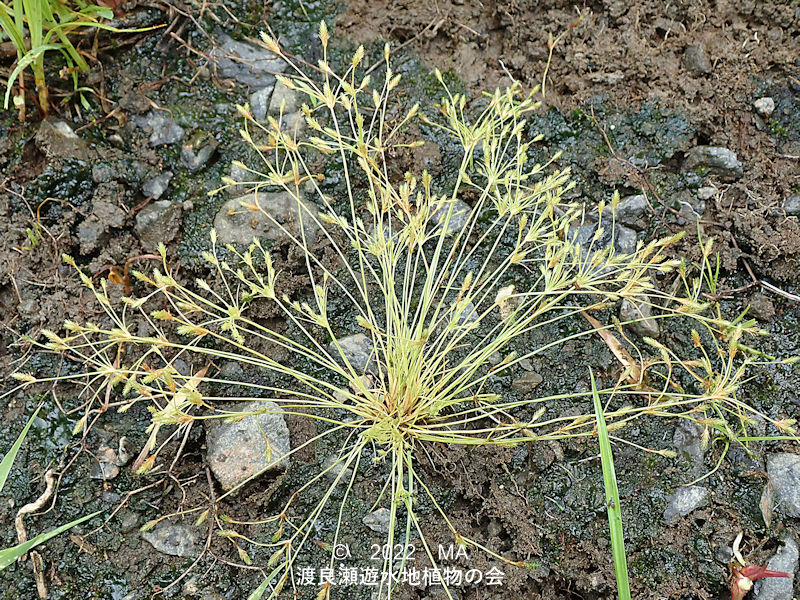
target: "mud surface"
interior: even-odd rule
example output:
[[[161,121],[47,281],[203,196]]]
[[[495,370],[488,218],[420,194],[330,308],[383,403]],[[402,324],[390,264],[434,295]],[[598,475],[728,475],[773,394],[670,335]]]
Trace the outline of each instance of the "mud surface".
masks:
[[[697,237],[714,237],[721,255],[723,308],[729,317],[748,307],[771,335],[758,342],[765,352],[786,356],[800,353],[799,271],[800,226],[788,200],[800,193],[800,10],[797,2],[599,1],[579,5],[581,20],[573,2],[482,2],[354,0],[336,7],[322,2],[233,2],[198,13],[197,7],[131,6],[126,17],[141,25],[166,24],[176,37],[159,32],[132,35],[118,47],[103,44],[87,81],[99,91],[88,112],[75,102],[54,106],[54,116],[77,132],[77,141],[34,119],[20,125],[12,113],[0,113],[0,373],[4,379],[21,366],[46,372],[74,368],[55,356],[35,354],[27,338],[42,339],[42,328],[60,329],[65,319],[93,320],[103,313],[60,256],[68,252],[97,280],[110,277],[117,296],[131,284],[129,270],[153,267],[154,238],[167,243],[167,258],[186,282],[207,274],[198,259],[225,193],[207,196],[231,170],[230,161],[252,158],[241,139],[235,105],[249,100],[249,90],[225,77],[207,59],[227,33],[237,39],[270,26],[292,50],[314,64],[320,56],[314,36],[319,18],[328,18],[341,57],[362,41],[374,57],[389,40],[413,98],[432,103],[440,93],[428,69],[440,68],[453,87],[475,94],[516,79],[528,87],[538,84],[547,68],[546,97],[529,130],[545,137],[536,150],[544,158],[563,150],[559,165],[572,167],[579,185],[573,195],[591,209],[618,189],[622,196],[645,194],[648,202],[639,229],[645,239],[685,230],[687,236],[676,252],[697,259]],[[123,435],[136,453],[145,442],[150,415],[142,409],[101,414],[84,439],[71,436],[87,398],[62,387],[7,395],[0,446],[5,452],[37,404],[45,405],[2,495],[0,547],[13,545],[15,510],[43,492],[43,471],[52,467],[63,473],[52,510],[27,519],[29,532],[41,532],[97,509],[105,515],[41,547],[49,598],[132,600],[151,597],[242,600],[262,581],[262,571],[244,563],[233,544],[207,523],[195,526],[200,510],[170,521],[196,528],[189,558],[156,552],[138,528],[162,515],[206,506],[220,491],[205,463],[205,436],[200,426],[163,450],[170,459],[183,447],[169,478],[137,477],[127,463],[113,480],[94,479],[104,445],[116,451]],[[507,569],[504,586],[459,588],[458,598],[616,598],[601,471],[594,439],[506,449],[429,447],[422,469],[457,528],[513,560],[530,561],[529,569]],[[729,548],[739,531],[746,531],[748,560],[763,565],[788,531],[798,533],[798,519],[780,516],[764,498],[766,453],[798,450],[790,441],[729,448],[714,439],[702,449],[677,422],[639,422],[625,437],[651,449],[691,448],[672,460],[625,445],[614,446],[635,598],[727,598]],[[254,521],[283,504],[297,486],[312,477],[336,448],[310,445],[284,474],[264,477],[225,501],[219,512],[234,521]],[[612,380],[617,368],[609,349],[598,341],[568,344],[531,367],[545,378],[536,394],[587,390],[586,365]],[[797,418],[798,367],[780,366],[755,373],[740,398],[775,418]],[[361,523],[382,473],[367,471],[348,504],[349,542],[357,559],[368,562],[371,545],[384,539]],[[662,518],[672,492],[718,467],[702,484],[711,491],[707,503],[670,525]],[[397,173],[425,168],[446,178],[451,154],[446,146],[432,145],[396,158]],[[1,598],[36,598],[35,574],[27,561],[0,572]],[[696,146],[718,146],[734,152],[741,163],[741,174],[691,164],[687,159]],[[161,108],[185,133],[179,142],[152,144],[151,131],[136,123]],[[278,242],[274,251],[286,273],[287,292],[302,294],[308,285],[300,255]],[[448,545],[452,537],[433,509],[420,512],[432,539]],[[312,438],[316,427],[298,416],[288,420],[293,446]],[[181,155],[184,146],[212,148],[209,159],[194,171]],[[486,571],[497,563],[475,552],[453,564]],[[153,208],[172,227],[144,231],[140,215]],[[440,589],[405,586],[399,597],[444,598]],[[166,190],[157,199],[146,183],[171,172]],[[244,524],[237,531],[255,539],[270,538],[272,531]],[[758,114],[753,102],[770,96],[776,108],[768,117]],[[664,332],[671,343],[690,344],[688,331]],[[370,589],[356,586],[340,597],[370,598]],[[248,546],[255,565],[265,565],[270,555]],[[510,377],[496,384],[503,393],[516,394]],[[283,327],[268,310],[259,316],[270,326]],[[556,411],[569,415],[576,407],[564,402]],[[561,35],[549,58],[548,37]],[[257,377],[245,370],[234,377]]]

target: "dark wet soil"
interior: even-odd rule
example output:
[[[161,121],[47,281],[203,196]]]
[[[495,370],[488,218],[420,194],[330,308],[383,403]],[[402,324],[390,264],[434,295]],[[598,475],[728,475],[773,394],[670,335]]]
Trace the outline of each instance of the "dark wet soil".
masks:
[[[722,261],[726,311],[733,314],[751,303],[759,306],[760,324],[772,332],[763,349],[783,356],[800,353],[800,314],[793,296],[799,292],[800,223],[783,208],[786,199],[800,192],[800,8],[796,2],[600,0],[577,6],[572,2],[507,2],[356,0],[335,8],[321,2],[233,3],[199,15],[195,6],[129,8],[139,24],[170,24],[178,39],[160,33],[136,34],[137,49],[102,47],[90,79],[105,97],[88,115],[71,103],[54,109],[83,139],[77,148],[52,148],[36,119],[20,125],[12,113],[0,113],[0,370],[4,378],[19,368],[62,369],[54,356],[35,356],[25,336],[40,338],[42,327],[58,330],[64,319],[91,320],[101,312],[60,257],[64,252],[77,256],[88,273],[100,277],[150,265],[153,250],[133,230],[137,215],[149,202],[140,189],[144,179],[168,169],[176,174],[165,197],[182,206],[182,226],[168,245],[168,259],[188,282],[202,272],[196,260],[222,198],[206,196],[229,171],[229,161],[246,156],[232,104],[245,101],[248,93],[201,69],[212,38],[222,31],[251,36],[268,24],[313,64],[318,57],[311,41],[319,18],[327,16],[346,51],[360,41],[373,50],[390,40],[419,94],[436,95],[424,67],[442,69],[453,83],[474,93],[516,80],[533,87],[548,67],[545,100],[531,127],[544,135],[544,155],[560,150],[579,182],[576,194],[589,208],[618,188],[623,195],[646,193],[651,206],[646,236],[686,230],[679,253],[697,259],[697,236],[716,238]],[[260,572],[244,565],[233,547],[207,524],[201,527],[204,557],[180,580],[193,561],[156,553],[137,529],[164,514],[205,505],[218,491],[204,464],[204,436],[198,427],[188,439],[171,478],[140,478],[124,467],[117,480],[90,480],[101,445],[115,446],[124,435],[137,450],[144,443],[149,415],[143,410],[102,415],[84,440],[70,436],[83,401],[66,389],[41,390],[39,396],[18,392],[6,398],[0,447],[7,448],[36,405],[46,406],[1,497],[2,547],[15,543],[12,523],[17,507],[42,493],[42,473],[52,465],[64,472],[54,509],[27,522],[39,532],[97,509],[112,517],[103,529],[99,520],[54,540],[42,549],[50,598],[135,600],[163,592],[163,597],[243,600],[261,580]],[[504,587],[461,589],[460,598],[613,598],[615,590],[600,468],[592,440],[512,449],[428,448],[433,462],[421,465],[458,529],[513,559],[531,561],[531,569],[508,570]],[[626,446],[615,448],[634,598],[723,598],[727,595],[725,551],[740,530],[748,532],[748,557],[760,564],[773,553],[784,530],[797,530],[797,520],[775,518],[768,526],[759,504],[766,480],[763,455],[778,444],[731,449],[706,485],[714,491],[708,504],[670,527],[661,520],[669,493],[713,468],[722,455],[722,444],[711,444],[699,464],[685,458],[665,460]],[[179,146],[152,147],[131,119],[155,106],[170,107],[190,134],[212,134],[218,143],[214,157],[200,173],[189,173],[181,163]],[[221,508],[222,513],[244,522],[261,518],[322,463],[332,449],[310,447],[285,475],[253,483]],[[545,392],[587,385],[578,374],[587,364],[610,375],[616,367],[607,349],[599,343],[568,347],[533,366],[546,377]],[[758,373],[741,397],[772,415],[797,416],[797,369],[781,366]],[[696,145],[722,146],[735,152],[744,167],[742,177],[724,178],[707,171],[683,169],[685,155]],[[35,598],[37,589],[29,562],[1,572],[2,598]],[[628,437],[647,447],[671,448],[676,422],[644,423]],[[680,217],[680,199],[702,187],[716,187],[699,224]],[[446,173],[447,148],[398,157],[398,172],[432,166]],[[432,510],[423,519],[432,539],[450,543],[450,534]],[[353,516],[353,539],[365,546],[381,540]],[[289,423],[294,441],[309,439],[315,429],[297,417]],[[768,119],[756,114],[752,102],[766,95],[774,99],[776,110]],[[486,570],[495,563],[476,552],[459,566]],[[405,588],[400,597],[438,598],[436,589]],[[373,486],[366,482],[352,508],[354,516],[368,503]],[[92,174],[99,163],[116,170],[110,182]],[[303,264],[286,249],[284,266],[289,274]],[[299,273],[288,278],[300,293],[308,281]],[[776,285],[783,295],[754,284],[755,277]],[[562,34],[548,62],[548,37]],[[257,537],[270,534],[253,527],[240,532]],[[167,457],[178,451],[178,441],[164,451]],[[250,549],[258,564],[269,558]],[[687,344],[685,331],[670,333]],[[708,64],[696,58],[701,45]],[[360,589],[349,597],[370,597]]]

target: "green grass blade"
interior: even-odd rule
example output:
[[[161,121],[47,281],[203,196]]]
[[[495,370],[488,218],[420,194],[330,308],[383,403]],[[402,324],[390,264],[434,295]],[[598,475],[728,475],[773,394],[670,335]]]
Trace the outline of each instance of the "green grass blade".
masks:
[[[618,590],[618,596],[620,600],[631,600],[626,557],[625,553],[621,509],[610,441],[602,407],[593,374],[590,369],[592,389],[597,426],[606,499],[606,504],[609,522],[613,560]]]
[[[22,431],[10,450],[0,463],[0,492],[4,486],[13,463],[20,448],[29,430],[41,407],[38,407]]]
[[[80,518],[50,531],[41,534],[21,544],[6,549],[0,550],[0,570],[5,569],[20,557],[33,548],[79,524],[88,520],[98,515],[102,510]]]

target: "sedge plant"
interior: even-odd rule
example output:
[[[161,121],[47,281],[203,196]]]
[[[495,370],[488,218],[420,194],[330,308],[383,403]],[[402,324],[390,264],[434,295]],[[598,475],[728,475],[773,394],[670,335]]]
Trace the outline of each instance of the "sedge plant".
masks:
[[[592,395],[626,397],[626,405],[603,413],[609,432],[619,432],[628,422],[649,415],[747,423],[749,409],[735,398],[747,364],[758,361],[740,340],[758,331],[752,322],[728,323],[707,309],[688,267],[664,254],[673,238],[641,244],[629,255],[599,244],[604,228],[613,227],[599,206],[597,233],[589,243],[579,243],[570,231],[581,210],[563,198],[572,185],[569,170],[557,167],[558,154],[544,165],[531,160],[527,116],[539,106],[534,91],[525,94],[517,85],[485,95],[477,106],[449,90],[437,70],[444,97],[432,112],[402,105],[397,94],[401,78],[391,68],[389,47],[384,50],[385,69],[381,76],[364,75],[365,49],[360,48],[340,73],[328,61],[329,34],[323,23],[319,33],[323,54],[318,74],[310,75],[266,35],[264,44],[288,62],[291,72],[279,82],[303,98],[302,119],[257,122],[244,105],[242,134],[260,156],[257,164],[245,165],[250,181],[235,183],[249,192],[236,210],[268,220],[301,258],[299,269],[309,283],[303,291],[287,289],[287,274],[266,243],[256,237],[247,248],[221,244],[213,230],[205,259],[210,275],[192,282],[181,281],[171,270],[164,245],[159,246],[163,265],[152,272],[136,272],[136,293],[116,301],[113,285],[78,271],[104,312],[101,320],[66,323],[62,332],[46,331],[48,351],[62,353],[82,369],[53,376],[18,373],[24,386],[38,382],[79,383],[85,411],[75,431],[86,429],[102,410],[146,404],[153,415],[149,438],[137,467],[142,474],[159,470],[158,455],[168,443],[202,420],[247,418],[241,403],[267,399],[263,410],[315,420],[318,433],[289,453],[336,440],[335,460],[296,487],[281,508],[258,522],[270,535],[245,535],[229,521],[218,522],[219,533],[233,542],[243,562],[261,565],[266,578],[250,599],[274,598],[292,589],[323,599],[337,596],[330,581],[310,590],[300,588],[298,571],[308,551],[334,547],[344,537],[344,507],[367,464],[384,469],[385,478],[371,502],[389,512],[378,598],[391,597],[412,544],[436,567],[437,557],[417,509],[421,501],[432,508],[458,546],[484,552],[506,565],[527,566],[521,556],[502,555],[460,529],[441,506],[420,462],[432,444],[505,447],[528,442],[594,435]],[[597,335],[591,326],[537,344],[527,343],[533,332],[558,330],[558,325],[607,309],[623,299],[654,304],[657,318],[693,321],[696,347],[689,357],[651,338],[628,351],[617,380],[610,388],[525,397],[497,393],[494,381],[524,360],[547,355],[565,343]],[[423,124],[450,138],[460,150],[457,172],[440,183],[426,172],[393,176],[391,157],[422,142],[408,140],[409,126]],[[273,378],[232,383],[216,368],[220,361],[232,361]],[[269,203],[276,192],[293,198],[295,219],[274,218]],[[334,196],[323,189],[320,164],[336,164],[343,183]],[[356,329],[368,348],[368,361],[357,360],[343,339]],[[587,404],[584,415],[558,415],[551,407],[566,399]],[[659,291],[655,277],[678,273],[678,291]],[[259,317],[257,307],[268,307],[286,323],[276,328]],[[321,488],[310,508],[297,499]],[[322,515],[332,515],[330,529],[317,531]],[[789,432],[792,423],[763,417],[775,426]],[[190,374],[178,367],[178,359],[200,367]],[[608,335],[618,325],[599,326]],[[199,506],[200,521],[210,515]],[[287,459],[275,455],[272,466]]]

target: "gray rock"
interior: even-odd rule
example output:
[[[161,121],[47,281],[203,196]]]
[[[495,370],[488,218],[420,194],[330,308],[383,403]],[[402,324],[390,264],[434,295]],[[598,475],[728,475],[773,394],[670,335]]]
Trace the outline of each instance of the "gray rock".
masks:
[[[189,171],[193,173],[201,170],[214,154],[217,145],[206,145],[196,151],[190,148],[184,147],[181,152],[181,159],[188,169]]]
[[[202,133],[194,135],[190,141],[182,146],[181,155],[181,159],[191,173],[197,172],[203,168],[213,155],[218,145],[217,140],[212,136]]]
[[[650,209],[646,196],[642,194],[625,197],[621,200],[616,207],[615,216],[616,222],[623,225],[628,226],[635,230],[640,231],[646,229],[649,224],[648,214]],[[611,208],[609,205],[604,211],[604,220],[611,221],[612,213]]]
[[[718,188],[711,186],[705,186],[698,189],[696,195],[699,200],[703,201],[707,201],[714,197],[718,192]]]
[[[92,253],[100,247],[105,237],[106,228],[95,215],[90,215],[84,221],[79,224],[77,230],[78,240],[80,247],[80,253],[84,255]]]
[[[165,171],[144,183],[142,187],[142,193],[147,197],[152,197],[154,200],[158,200],[164,193],[167,190],[169,183],[173,177],[173,173],[170,171]]]
[[[733,179],[741,177],[743,173],[742,165],[737,156],[733,151],[722,147],[710,146],[696,146],[690,150],[684,162],[683,167],[684,170],[694,170],[700,167],[706,168],[711,172],[725,178]]]
[[[800,216],[800,195],[795,195],[788,198],[784,201],[784,210],[788,216]]]
[[[336,454],[330,454],[321,465],[322,470],[326,472],[326,477],[333,481],[334,480],[341,475],[340,482],[345,481],[349,482],[352,475],[352,469],[348,468],[344,469],[344,461],[340,462],[339,456]]]
[[[338,339],[338,343],[341,350],[357,374],[368,373],[377,374],[378,370],[374,354],[372,341],[370,337],[364,334],[360,333]],[[334,344],[330,342],[327,347],[329,353],[336,359],[340,358],[339,352]]]
[[[174,121],[169,112],[162,110],[153,109],[144,116],[134,116],[133,119],[135,124],[149,134],[149,143],[152,147],[176,143],[182,140],[185,134],[185,130]]]
[[[248,42],[236,41],[224,34],[220,39],[221,45],[211,51],[210,56],[220,70],[223,77],[235,79],[239,83],[255,88],[265,87],[276,83],[274,73],[282,73],[286,67],[286,63],[279,57],[265,48]]]
[[[261,122],[266,120],[274,85],[268,85],[253,92],[250,96],[249,103],[251,113],[256,121]]]
[[[706,210],[707,206],[706,202],[697,195],[688,190],[681,190],[674,199],[676,204],[675,208],[683,215],[692,220],[702,217]],[[684,219],[679,219],[680,224],[684,224]]]
[[[207,422],[207,460],[214,475],[224,489],[229,490],[261,472],[266,472],[287,467],[289,462],[290,438],[288,427],[278,405],[270,401],[254,401],[238,407],[239,412],[266,411],[261,414],[247,416],[237,421],[216,423]]]
[[[119,228],[123,225],[126,214],[120,207],[106,200],[100,200],[93,201],[92,210],[92,214],[103,224],[109,227]]]
[[[106,183],[115,180],[118,174],[116,169],[107,163],[99,163],[92,166],[92,180],[96,183]]]
[[[317,211],[314,206],[303,201],[299,204],[289,192],[261,192],[249,194],[228,200],[221,208],[215,217],[214,224],[218,238],[223,243],[233,243],[249,245],[255,237],[272,240],[287,239],[287,233],[300,240],[302,222],[306,240],[310,243],[316,239],[319,229],[315,218]],[[262,211],[246,207],[260,207]]]
[[[376,532],[384,534],[388,534],[390,530],[391,511],[386,508],[380,508],[368,514],[362,520],[367,527]]]
[[[472,210],[469,205],[458,199],[452,203],[452,211],[446,233],[450,235],[454,234],[464,229],[469,221]],[[435,224],[437,229],[442,226],[447,217],[448,213],[451,209],[450,203],[444,205],[432,215],[432,220]]]
[[[161,523],[151,530],[142,533],[142,538],[153,546],[157,551],[168,555],[189,558],[196,556],[200,552],[199,535],[197,529],[187,525],[179,524]]]
[[[704,46],[700,43],[691,45],[686,48],[682,57],[682,65],[687,70],[697,74],[709,74],[712,70],[712,66],[710,61],[707,56]]]
[[[768,322],[772,320],[776,313],[775,307],[771,300],[762,294],[756,293],[750,298],[749,302],[750,310],[749,314],[761,321]]]
[[[679,34],[686,31],[686,28],[679,22],[663,17],[654,18],[653,25],[660,34],[666,35],[671,33],[675,34]]]
[[[114,450],[107,446],[102,446],[98,451],[96,455],[97,461],[93,470],[90,475],[90,478],[100,480],[111,480],[118,476],[120,472],[118,458]]]
[[[657,320],[652,317],[652,310],[650,305],[644,302],[640,303],[635,303],[629,300],[625,299],[621,304],[619,316],[622,322],[631,321],[628,325],[632,331],[641,336],[653,338],[657,338],[659,334],[659,326]]]
[[[512,388],[523,393],[531,391],[540,385],[543,381],[543,377],[538,373],[533,371],[524,374],[512,382]]]
[[[759,115],[765,118],[769,118],[775,110],[775,103],[773,98],[769,97],[763,97],[756,100],[753,104],[754,108]]]
[[[776,511],[786,516],[795,517],[800,517],[800,455],[789,453],[770,454],[767,459],[767,472],[773,487]]]
[[[89,151],[83,139],[78,136],[66,122],[59,120],[48,118],[42,121],[34,138],[37,148],[49,158],[73,158],[84,161],[89,160]]]
[[[164,200],[159,201],[151,202],[137,213],[134,231],[140,240],[146,247],[154,249],[161,242],[167,243],[176,237],[181,225],[182,208],[180,204]]]
[[[779,577],[762,578],[756,582],[753,591],[753,600],[791,600],[795,597],[793,592],[795,576],[787,578]],[[783,539],[784,545],[768,560],[767,569],[796,575],[798,568],[798,544],[793,534],[788,534]]]
[[[636,232],[629,228],[617,223],[613,228],[609,222],[603,225],[603,233],[598,240],[592,241],[597,229],[597,224],[589,224],[576,227],[570,229],[569,234],[572,239],[583,247],[586,252],[600,250],[609,246],[613,242],[614,248],[618,253],[629,254],[635,252],[638,239]]]
[[[687,419],[682,419],[678,421],[673,437],[673,444],[680,457],[688,459],[697,465],[701,465],[704,459],[705,449],[703,442],[703,437],[704,427],[699,424]]]
[[[708,489],[700,486],[680,487],[674,494],[670,496],[668,505],[664,512],[663,519],[668,524],[672,524],[677,522],[681,517],[685,516],[704,505],[707,500],[709,493]]]
[[[269,104],[268,115],[280,120],[282,127],[289,133],[299,133],[305,127],[305,119],[300,110],[304,99],[304,94],[297,90],[293,90],[288,88],[279,81],[276,81]]]

